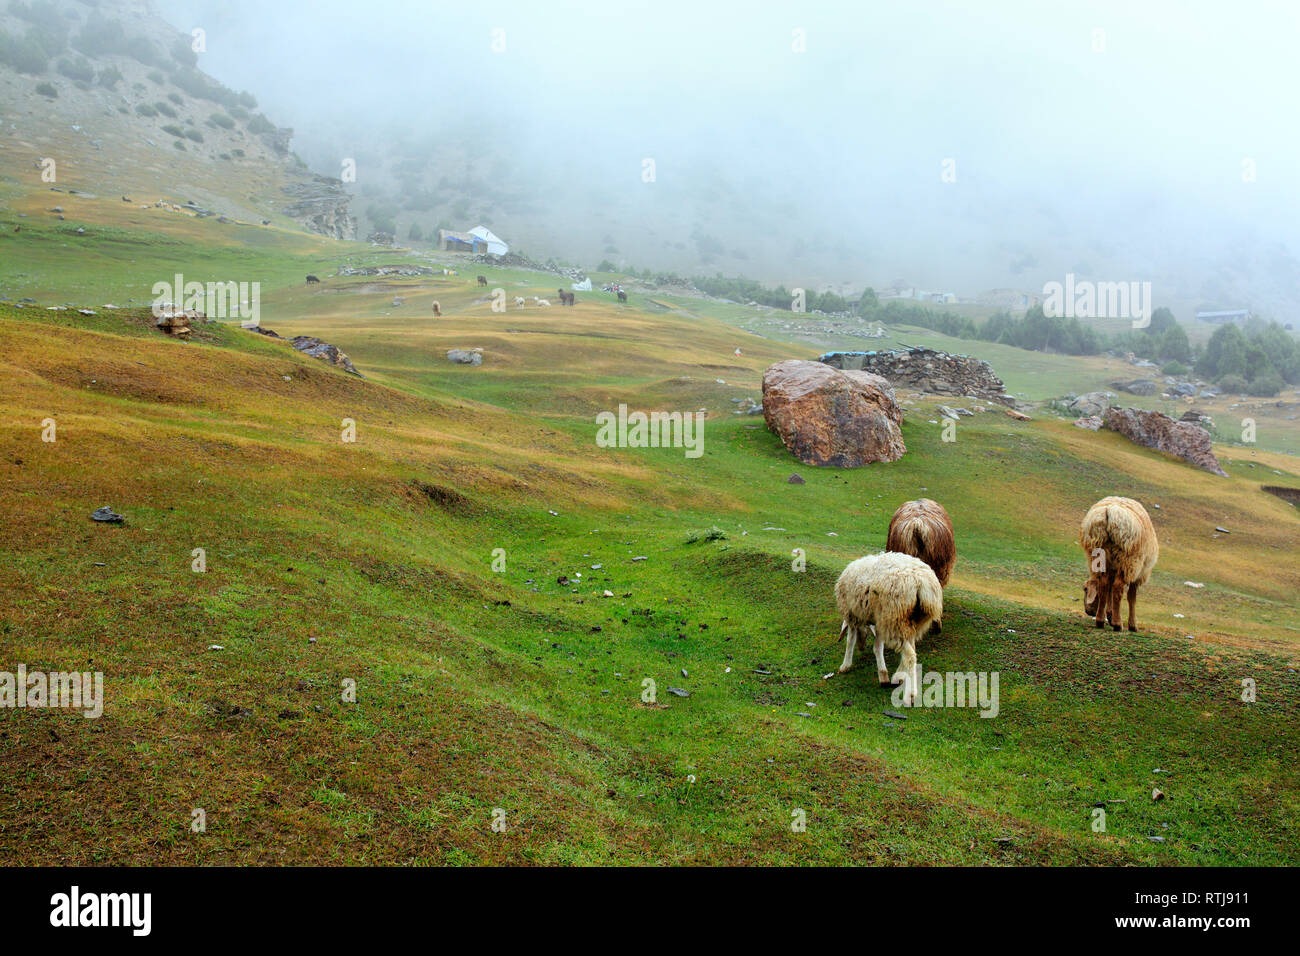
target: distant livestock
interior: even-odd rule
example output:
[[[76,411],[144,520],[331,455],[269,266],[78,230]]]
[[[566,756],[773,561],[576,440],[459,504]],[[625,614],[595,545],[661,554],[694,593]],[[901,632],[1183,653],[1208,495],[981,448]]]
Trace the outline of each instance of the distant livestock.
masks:
[[[441,317],[440,305],[438,301],[432,301],[432,307],[433,315],[436,317]]]
[[[1089,576],[1084,586],[1084,612],[1095,617],[1095,627],[1102,628],[1108,620],[1115,631],[1120,631],[1119,617],[1124,591],[1127,587],[1128,607],[1127,629],[1136,631],[1135,604],[1138,587],[1147,582],[1157,560],[1159,550],[1156,532],[1147,512],[1139,502],[1128,498],[1111,496],[1100,500],[1089,509],[1081,524],[1079,540],[1089,563]]]
[[[477,278],[477,282],[479,286],[487,286],[488,280],[486,276],[479,275]]]
[[[562,306],[571,306],[575,304],[576,298],[572,292],[567,292],[562,289],[557,289],[557,290]]]
[[[888,552],[860,558],[849,564],[839,577],[835,590],[837,607],[842,618],[841,635],[846,641],[846,654],[838,672],[845,673],[852,667],[855,648],[860,637],[864,640],[869,632],[876,636],[873,647],[881,686],[905,685],[903,704],[911,707],[919,686],[919,672],[915,649],[928,630],[942,617],[942,588],[935,574],[923,560],[906,554]],[[901,653],[899,670],[891,678],[883,656],[885,646]]]
[[[921,559],[933,570],[941,585],[946,587],[955,564],[956,552],[953,528],[948,515],[943,507],[931,499],[924,498],[906,502],[898,508],[891,519],[887,535],[886,551],[908,554]]]
[[[523,308],[525,305],[525,299],[521,296],[516,296],[514,301],[516,308]]]
[[[539,306],[546,307],[550,307],[551,303],[550,304],[549,300],[534,297],[535,301]]]
[[[314,275],[306,275],[306,284],[320,284],[320,279]]]
[[[624,303],[628,302],[628,297],[626,291],[619,290],[617,293],[618,301]]]

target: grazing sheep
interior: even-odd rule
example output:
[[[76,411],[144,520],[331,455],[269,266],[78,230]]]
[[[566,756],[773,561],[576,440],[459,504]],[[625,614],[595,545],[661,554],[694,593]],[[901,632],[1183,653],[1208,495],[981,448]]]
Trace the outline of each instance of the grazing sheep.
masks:
[[[516,296],[514,301],[516,308],[523,308],[525,305],[525,299],[521,296]]]
[[[955,563],[956,555],[954,532],[948,515],[941,505],[927,497],[906,502],[898,508],[891,519],[887,535],[886,550],[908,554],[921,559],[933,570],[941,585],[946,587]]]
[[[320,284],[320,279],[314,275],[306,275],[306,284]]]
[[[440,305],[438,301],[433,301],[432,304],[433,315],[436,317],[441,317]]]
[[[907,554],[885,552],[858,559],[848,565],[838,579],[835,590],[837,606],[842,618],[841,636],[846,637],[846,654],[838,672],[845,673],[852,667],[854,653],[859,636],[865,639],[868,629],[875,636],[874,649],[881,686],[892,686],[901,682],[905,684],[903,704],[911,706],[920,683],[915,646],[942,615],[942,588],[935,574],[923,560]],[[891,680],[884,658],[885,646],[901,652],[900,667]]]
[[[487,286],[488,282],[487,277],[480,275],[477,278],[477,282],[479,286]]]
[[[1138,587],[1147,582],[1158,557],[1159,550],[1156,532],[1147,512],[1139,502],[1129,498],[1109,496],[1090,507],[1081,524],[1079,541],[1088,558],[1089,576],[1084,588],[1084,607],[1087,614],[1095,617],[1095,626],[1102,629],[1108,619],[1115,631],[1121,630],[1119,619],[1124,590],[1127,586],[1128,606],[1127,630],[1136,631],[1135,604]]]
[[[547,299],[543,299],[537,298],[536,301],[539,306],[546,307],[550,307],[551,303]]]

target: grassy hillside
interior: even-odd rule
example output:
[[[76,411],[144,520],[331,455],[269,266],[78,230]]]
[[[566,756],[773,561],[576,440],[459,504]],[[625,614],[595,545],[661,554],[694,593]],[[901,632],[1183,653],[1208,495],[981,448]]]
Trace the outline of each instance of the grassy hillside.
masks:
[[[391,260],[370,249],[291,235],[254,245],[210,221],[129,222],[104,216],[89,250],[51,224],[0,238],[8,295],[27,282],[38,307],[0,306],[0,668],[103,670],[108,694],[104,717],[0,709],[0,846],[14,862],[1056,863],[1295,864],[1300,716],[1295,508],[1259,489],[1263,482],[1300,487],[1294,459],[1261,451],[1225,481],[1124,442],[1049,419],[1022,424],[994,412],[961,422],[955,443],[941,442],[932,400],[909,395],[903,460],[850,472],[798,465],[756,417],[731,415],[733,397],[755,396],[766,364],[815,350],[751,336],[699,309],[586,295],[576,308],[492,311],[468,268],[460,276],[398,280],[330,277],[337,264]],[[925,669],[999,671],[1002,711],[916,709],[900,720],[868,667],[826,679],[842,655],[830,588],[846,561],[880,547],[892,508],[923,493],[945,502],[958,529],[960,556],[941,635],[920,647]],[[1073,536],[1087,504],[1110,492],[1149,502],[1162,542],[1161,562],[1139,601],[1140,634],[1096,632],[1079,612],[1083,563]],[[316,334],[349,352],[365,381],[230,325],[203,325],[188,344],[155,333],[146,310],[103,310],[175,272],[261,279],[263,324],[283,334]],[[623,402],[640,409],[708,410],[703,455],[596,447],[594,414]],[[545,274],[491,272],[507,295],[547,295]],[[88,513],[106,503],[127,515],[123,527],[92,524]],[[482,368],[450,365],[451,347],[483,348]],[[96,309],[94,317],[40,307],[64,300]],[[1091,830],[1096,803],[1107,805],[1107,833]],[[1242,678],[1258,682],[1258,702],[1241,702]],[[193,809],[206,810],[207,833],[189,832]],[[57,442],[40,441],[44,419],[56,419]],[[191,570],[194,548],[206,549],[206,572]],[[807,812],[807,832],[791,832],[794,810]],[[792,571],[793,549],[807,552],[806,571]],[[644,679],[657,682],[656,702],[642,701]],[[356,422],[356,442],[341,441],[345,418]]]

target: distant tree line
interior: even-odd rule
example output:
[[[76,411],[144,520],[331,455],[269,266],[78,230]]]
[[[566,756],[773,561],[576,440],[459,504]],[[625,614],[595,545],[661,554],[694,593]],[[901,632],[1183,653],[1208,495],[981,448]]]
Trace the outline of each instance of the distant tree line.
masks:
[[[1216,330],[1204,347],[1194,346],[1169,308],[1155,308],[1147,327],[1108,334],[1074,317],[1047,316],[1039,304],[1019,316],[1000,311],[979,324],[968,316],[902,300],[880,302],[874,290],[868,287],[855,303],[834,293],[806,293],[805,310],[832,313],[853,312],[868,321],[925,328],[956,338],[991,342],[1030,350],[1070,355],[1098,355],[1113,349],[1161,364],[1164,374],[1183,375],[1191,371],[1217,384],[1223,391],[1258,396],[1275,396],[1288,384],[1300,384],[1300,343],[1277,322],[1252,317],[1243,327],[1228,323]],[[774,308],[791,310],[794,296],[783,286],[769,288],[754,280],[721,276],[685,278],[674,273],[645,271],[629,273],[665,286],[691,283],[703,293],[740,302],[756,302]],[[601,262],[600,271],[617,271],[608,260]]]

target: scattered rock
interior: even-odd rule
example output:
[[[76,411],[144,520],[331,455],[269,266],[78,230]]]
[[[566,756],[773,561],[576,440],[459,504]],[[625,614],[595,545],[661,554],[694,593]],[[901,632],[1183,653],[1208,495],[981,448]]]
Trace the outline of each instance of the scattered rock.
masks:
[[[1088,417],[1077,419],[1073,424],[1077,427],[1093,431],[1099,430],[1102,426],[1103,422],[1098,416],[1093,415]]]
[[[795,473],[788,478],[788,484],[801,485],[806,484],[806,480],[802,478],[799,474]]]
[[[452,349],[447,352],[447,357],[449,361],[458,364],[474,366],[480,366],[482,363],[482,353],[463,349]]]
[[[668,692],[682,698],[687,698],[691,696],[689,692],[683,689],[675,687],[669,687]]]
[[[102,523],[112,523],[119,524],[124,523],[125,518],[106,505],[95,510],[91,516],[94,521]]]

